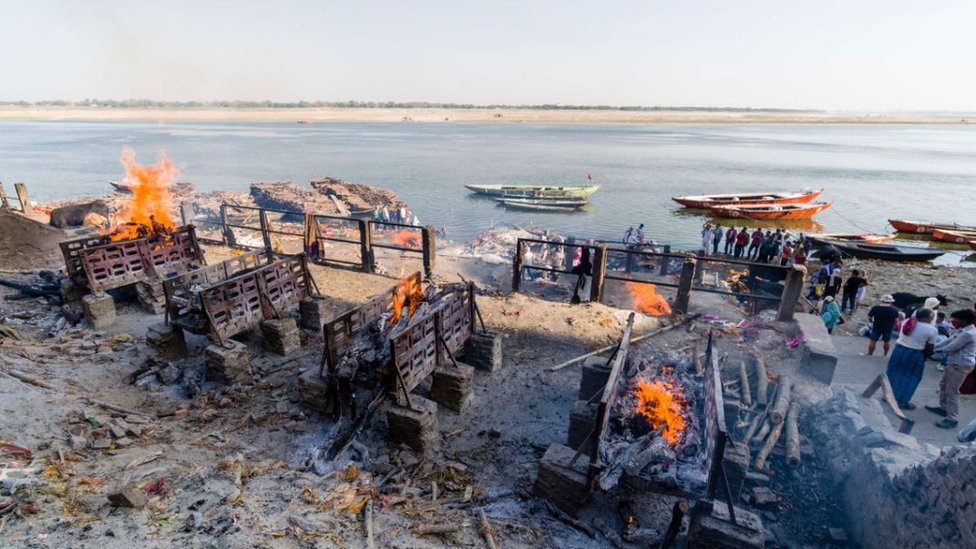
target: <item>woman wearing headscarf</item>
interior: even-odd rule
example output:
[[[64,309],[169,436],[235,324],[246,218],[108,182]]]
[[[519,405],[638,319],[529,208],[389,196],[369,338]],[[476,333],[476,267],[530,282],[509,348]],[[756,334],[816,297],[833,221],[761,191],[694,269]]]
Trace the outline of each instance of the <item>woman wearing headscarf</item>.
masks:
[[[821,317],[826,327],[829,334],[832,334],[832,331],[840,321],[841,316],[841,312],[833,297],[829,296],[824,299],[824,303],[822,308]]]
[[[926,356],[932,352],[938,331],[932,323],[935,315],[931,309],[921,308],[916,311],[913,317],[907,319],[901,325],[898,339],[889,359],[886,371],[890,384],[899,407],[906,410],[911,410],[917,408],[910,401],[923,376]]]

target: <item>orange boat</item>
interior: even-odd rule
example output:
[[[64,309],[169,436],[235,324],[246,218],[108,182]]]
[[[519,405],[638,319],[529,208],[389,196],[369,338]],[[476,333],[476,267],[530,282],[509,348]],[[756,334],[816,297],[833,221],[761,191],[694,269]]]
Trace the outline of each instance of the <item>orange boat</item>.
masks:
[[[879,244],[889,242],[896,238],[897,234],[875,234],[865,233],[861,234],[849,233],[822,233],[818,234],[808,234],[807,238],[820,241],[825,240],[848,242],[853,242],[869,244]]]
[[[726,194],[672,197],[673,200],[686,207],[704,209],[722,205],[752,205],[793,204],[809,203],[815,199],[822,193],[824,189],[798,191],[796,192],[747,193],[739,194]]]
[[[808,219],[831,206],[830,202],[806,204],[761,205],[713,206],[708,209],[717,216],[729,218],[741,218],[763,220],[775,220]]]
[[[976,227],[955,224],[935,223],[924,221],[916,221],[893,219],[889,219],[888,222],[894,229],[898,231],[919,234],[930,234],[937,229],[955,231],[971,232],[976,231]]]
[[[972,240],[967,243],[970,248],[975,251],[976,251],[976,240]]]
[[[932,238],[943,242],[956,243],[967,243],[976,239],[976,231],[953,231],[942,229],[934,229],[932,233]]]

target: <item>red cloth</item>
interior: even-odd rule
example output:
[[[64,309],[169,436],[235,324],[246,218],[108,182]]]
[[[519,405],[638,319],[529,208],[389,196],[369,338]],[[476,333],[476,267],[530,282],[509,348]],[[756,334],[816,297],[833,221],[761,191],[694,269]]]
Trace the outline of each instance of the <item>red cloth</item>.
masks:
[[[976,394],[976,369],[975,371],[970,372],[964,380],[959,389],[960,394]]]

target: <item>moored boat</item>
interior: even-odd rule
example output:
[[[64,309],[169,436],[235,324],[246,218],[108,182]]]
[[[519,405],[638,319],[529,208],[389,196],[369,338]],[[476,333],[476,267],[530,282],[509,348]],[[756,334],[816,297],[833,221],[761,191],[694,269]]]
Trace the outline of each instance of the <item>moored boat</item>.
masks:
[[[717,216],[729,218],[742,218],[762,220],[773,220],[806,219],[811,217],[830,207],[832,203],[825,202],[821,203],[806,204],[736,205],[711,206],[707,208]]]
[[[976,239],[976,231],[955,231],[937,228],[932,231],[932,238],[936,240],[944,242],[965,244]]]
[[[472,184],[464,186],[475,193],[488,196],[510,198],[585,198],[598,191],[601,185],[572,186],[519,185],[479,185]]]
[[[945,254],[945,251],[922,247],[902,246],[887,244],[870,244],[829,240],[825,242],[838,249],[842,255],[862,259],[877,259],[895,261],[928,261]]]
[[[588,198],[547,198],[543,199],[523,198],[514,198],[494,197],[493,200],[504,204],[506,201],[524,204],[535,204],[570,207],[580,207],[589,204]]]
[[[920,234],[930,234],[937,229],[953,231],[976,231],[976,227],[955,224],[937,223],[925,221],[918,221],[894,219],[889,219],[888,222],[897,231]]]
[[[794,204],[809,203],[815,199],[822,193],[823,189],[797,191],[795,192],[745,193],[671,197],[674,201],[686,207],[704,209],[714,206],[725,205],[760,205],[783,204]]]
[[[511,208],[540,211],[563,212],[573,212],[581,209],[589,203],[586,201],[577,202],[559,201],[544,199],[508,198],[496,198],[496,200],[505,206]]]
[[[879,244],[889,242],[895,239],[896,234],[846,233],[819,233],[805,236],[816,244],[828,241],[835,241],[874,244]]]

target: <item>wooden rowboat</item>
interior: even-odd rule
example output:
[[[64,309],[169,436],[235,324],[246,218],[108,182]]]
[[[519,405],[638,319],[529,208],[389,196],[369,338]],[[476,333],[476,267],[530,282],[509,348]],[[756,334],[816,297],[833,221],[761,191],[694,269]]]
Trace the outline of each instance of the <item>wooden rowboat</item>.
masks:
[[[465,185],[465,187],[475,193],[494,197],[515,198],[585,198],[599,190],[600,185],[574,186],[515,185]]]
[[[889,242],[896,238],[897,234],[876,234],[864,233],[860,234],[850,233],[822,233],[807,235],[807,238],[815,243],[827,241],[833,241],[850,242],[872,244],[879,244]]]
[[[944,242],[965,244],[976,239],[976,231],[953,231],[945,229],[937,229],[932,230],[932,238],[936,240]]]
[[[807,219],[828,208],[832,203],[827,202],[823,203],[803,204],[746,205],[738,206],[729,205],[725,206],[712,206],[707,208],[717,216],[729,218],[741,218],[763,220]]]
[[[960,225],[956,224],[936,223],[924,221],[917,221],[894,219],[889,219],[888,222],[897,231],[920,234],[931,234],[934,230],[939,229],[953,231],[976,231],[976,227]]]
[[[825,241],[839,250],[843,256],[848,256],[863,259],[877,259],[895,261],[928,261],[936,258],[946,253],[945,251],[922,247],[904,246],[899,246],[887,244],[867,244],[836,241]]]
[[[511,198],[502,198],[497,200],[505,206],[510,208],[539,211],[560,212],[574,212],[580,210],[589,203],[584,202],[567,205],[552,204],[549,200]]]
[[[527,204],[545,205],[571,207],[581,207],[590,203],[587,198],[551,198],[541,199],[519,198],[501,198],[497,197],[492,199],[501,203],[510,202],[520,204]]]
[[[674,201],[686,207],[693,208],[706,209],[712,206],[727,205],[760,205],[783,204],[798,204],[811,202],[822,193],[824,189],[798,191],[796,192],[743,193],[671,197]]]

